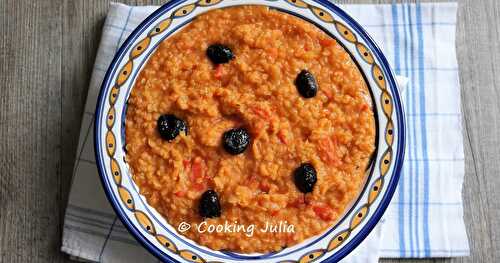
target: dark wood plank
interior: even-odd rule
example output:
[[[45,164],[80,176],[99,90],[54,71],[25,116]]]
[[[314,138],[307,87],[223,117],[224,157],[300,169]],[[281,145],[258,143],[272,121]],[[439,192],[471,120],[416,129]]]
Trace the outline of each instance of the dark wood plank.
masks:
[[[500,210],[500,193],[498,189],[500,182],[498,175],[500,171],[500,149],[498,145],[500,141],[500,106],[498,102],[500,98],[500,55],[498,54],[500,37],[498,24],[500,9],[500,2],[495,0],[480,1],[482,5],[468,4],[466,8],[461,8],[457,38],[457,49],[461,75],[462,109],[464,116],[464,137],[466,149],[466,174],[464,187],[465,213],[466,223],[468,227],[469,242],[473,253],[470,262],[497,262],[500,258]]]
[[[1,145],[0,164],[1,177],[0,208],[0,262],[28,262],[38,259],[45,262],[62,262],[57,248],[60,241],[60,226],[62,222],[60,201],[61,163],[61,52],[62,48],[61,33],[61,1],[26,1],[4,0],[0,5],[2,23],[1,30],[2,53],[0,59],[1,106],[0,119],[2,124],[0,130]]]

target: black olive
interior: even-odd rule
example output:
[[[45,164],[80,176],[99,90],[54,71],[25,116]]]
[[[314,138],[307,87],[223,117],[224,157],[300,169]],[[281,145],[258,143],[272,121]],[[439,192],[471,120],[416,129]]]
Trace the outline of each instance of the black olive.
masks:
[[[221,213],[221,208],[219,198],[217,193],[213,190],[207,190],[202,194],[199,205],[199,213],[201,217],[207,218],[220,217]]]
[[[311,98],[315,96],[316,96],[318,89],[318,85],[312,73],[306,70],[302,70],[297,76],[295,80],[295,84],[297,89],[301,96],[305,98]]]
[[[188,128],[186,122],[172,114],[166,114],[160,116],[157,121],[157,126],[160,136],[164,139],[168,141],[170,141],[174,139],[179,135],[181,131],[184,131],[187,136]]]
[[[212,45],[211,45],[207,48],[206,53],[209,59],[215,64],[222,64],[227,63],[231,60],[234,59],[234,55],[231,49],[228,47],[224,45],[220,44],[214,44]]]
[[[308,193],[312,192],[315,185],[317,181],[317,174],[315,169],[311,164],[307,163],[302,163],[294,172],[294,179],[296,187],[303,193]]]
[[[242,128],[236,128],[225,132],[223,135],[223,145],[225,150],[229,153],[233,155],[237,155],[238,154],[243,153],[248,146],[250,142],[250,138],[249,134],[246,129]]]

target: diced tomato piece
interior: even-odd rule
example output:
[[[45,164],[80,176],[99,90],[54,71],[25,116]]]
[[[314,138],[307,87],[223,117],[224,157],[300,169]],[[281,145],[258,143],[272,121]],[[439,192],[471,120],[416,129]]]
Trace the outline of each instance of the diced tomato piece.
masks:
[[[332,46],[330,45],[334,44],[334,40],[330,39],[320,39],[319,41],[320,45],[327,47],[325,46]]]
[[[204,183],[194,183],[193,185],[193,189],[199,192],[205,190],[206,188],[206,184]]]
[[[249,181],[255,181],[257,177],[257,175],[255,174],[253,174],[249,177]]]
[[[340,165],[340,161],[336,153],[336,148],[337,150],[338,145],[335,139],[333,138],[324,138],[326,139],[322,140],[318,146],[318,150],[320,153],[320,157],[322,161],[330,165],[334,165],[335,166]]]
[[[331,208],[324,204],[321,204],[313,206],[313,210],[318,217],[325,221],[329,221],[333,219],[333,213],[331,209]]]
[[[259,182],[257,180],[257,176],[254,174],[250,176],[247,181],[247,185],[252,188],[257,188],[259,186]]]
[[[189,160],[183,160],[183,165],[185,170],[189,170],[189,169],[191,165],[191,161]]]
[[[327,98],[330,99],[334,98],[333,97],[333,93],[330,89],[326,88],[324,89],[322,89],[322,90]]]
[[[176,195],[178,197],[183,197],[187,194],[186,193],[185,191],[178,191],[173,194]]]
[[[279,139],[282,143],[286,145],[287,144],[288,144],[286,135],[285,134],[284,130],[280,130],[277,135]]]
[[[205,173],[206,166],[204,161],[203,159],[199,157],[195,157],[191,164],[191,168],[190,179],[191,183],[194,190],[199,191],[203,190],[206,188]]]
[[[361,105],[360,110],[363,111],[367,111],[369,108],[370,107],[366,104],[362,104],[364,105]]]
[[[270,190],[270,186],[266,183],[262,182],[261,184],[260,182],[259,189],[263,192],[264,192],[268,193]]]
[[[191,166],[192,176],[192,181],[195,181],[200,178],[203,178],[204,176],[205,163],[204,162],[200,157],[196,157],[193,162]]]
[[[254,174],[252,174],[248,179],[248,183],[251,183],[256,181],[257,176]]]
[[[224,71],[223,73],[223,68],[222,64],[218,64],[215,69],[214,77],[217,79],[221,79],[223,75]]]
[[[273,216],[273,217],[277,215],[278,215],[279,211],[280,210],[275,210],[271,212],[271,216]]]
[[[278,50],[275,48],[271,48],[269,51],[269,53],[270,57],[275,58],[276,58],[278,54]]]
[[[266,120],[269,120],[271,116],[269,112],[263,109],[255,107],[256,108],[252,108],[252,111],[257,115],[262,118]]]
[[[300,197],[296,199],[287,205],[290,207],[301,208],[305,207],[306,203],[305,202],[304,197]]]

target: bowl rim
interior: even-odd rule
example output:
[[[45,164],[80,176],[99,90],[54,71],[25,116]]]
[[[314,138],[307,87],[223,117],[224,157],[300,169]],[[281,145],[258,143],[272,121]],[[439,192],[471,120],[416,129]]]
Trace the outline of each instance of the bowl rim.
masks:
[[[380,67],[386,78],[394,103],[394,109],[398,130],[397,136],[398,140],[398,144],[395,153],[394,164],[391,179],[387,185],[387,189],[371,217],[367,218],[368,221],[349,242],[330,257],[322,259],[321,262],[337,262],[346,256],[356,248],[370,233],[380,220],[387,208],[396,190],[401,173],[405,152],[406,135],[405,116],[402,102],[395,78],[395,75],[382,51],[372,38],[357,21],[335,4],[327,0],[311,0],[342,18],[343,22],[347,23],[365,42],[369,49],[377,59]],[[97,117],[101,115],[107,89],[106,85],[113,76],[113,68],[119,65],[122,55],[141,33],[158,17],[169,11],[172,8],[186,1],[187,0],[171,0],[158,8],[139,24],[130,34],[117,51],[106,72],[102,82],[97,100],[95,113],[93,134],[94,144],[94,153],[101,183],[106,196],[117,216],[123,223],[125,227],[140,244],[160,260],[170,262],[179,262],[168,254],[159,249],[141,233],[125,212],[121,210],[117,198],[112,192],[111,187],[106,179],[106,175],[102,163],[103,161],[100,155],[102,148],[98,140],[99,131],[101,127],[101,120]]]

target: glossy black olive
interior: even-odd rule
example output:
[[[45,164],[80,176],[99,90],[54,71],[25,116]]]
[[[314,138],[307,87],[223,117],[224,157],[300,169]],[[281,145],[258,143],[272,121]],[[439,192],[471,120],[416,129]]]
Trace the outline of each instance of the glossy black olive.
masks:
[[[248,146],[250,142],[250,136],[246,129],[242,128],[236,128],[225,132],[223,136],[223,145],[225,150],[229,153],[233,155],[237,155],[238,154],[243,153]]]
[[[206,53],[209,59],[215,64],[222,64],[227,63],[231,60],[234,59],[234,55],[231,49],[228,47],[224,45],[220,44],[214,44],[212,45],[211,45],[207,48]]]
[[[297,76],[295,82],[296,87],[300,95],[305,98],[311,98],[315,96],[316,96],[318,89],[318,85],[312,73],[306,70],[302,70]]]
[[[202,194],[199,205],[199,215],[205,218],[209,218],[220,217],[221,213],[221,208],[219,198],[217,193],[213,190],[207,190]]]
[[[294,179],[296,187],[303,193],[308,193],[312,192],[315,185],[317,181],[317,174],[315,169],[311,164],[307,163],[302,163],[294,172]]]
[[[157,126],[160,136],[164,139],[168,141],[170,141],[174,139],[179,135],[181,131],[184,131],[187,136],[188,127],[185,121],[179,118],[172,114],[166,114],[160,116],[157,121]]]

